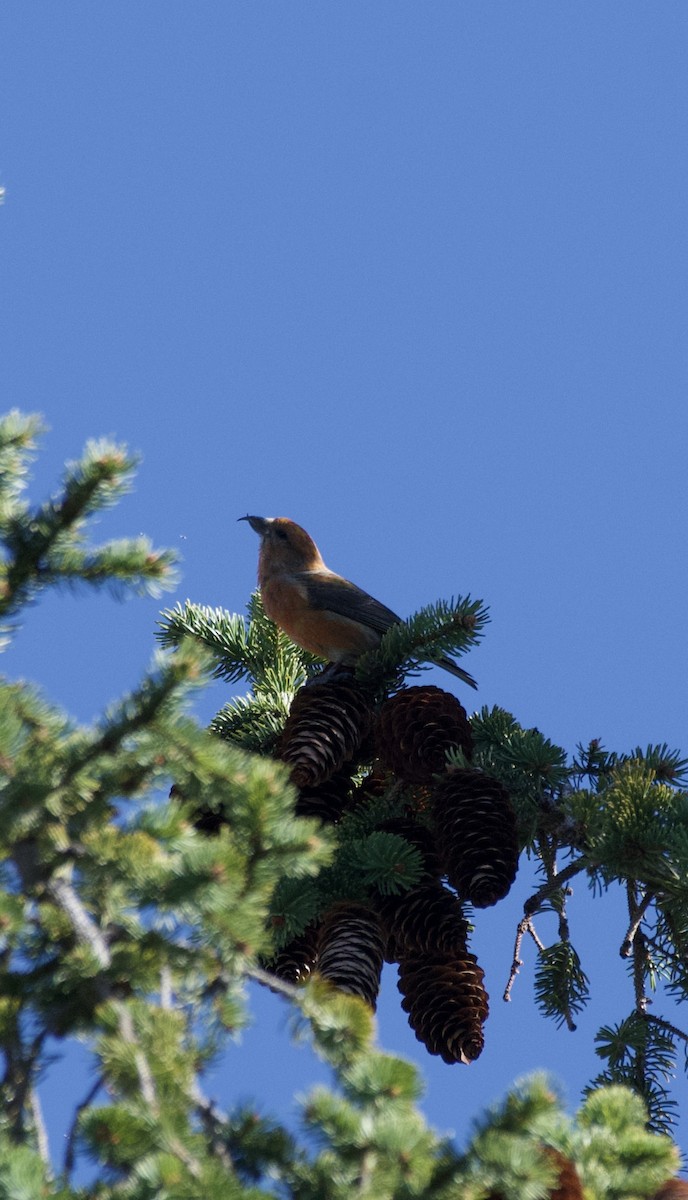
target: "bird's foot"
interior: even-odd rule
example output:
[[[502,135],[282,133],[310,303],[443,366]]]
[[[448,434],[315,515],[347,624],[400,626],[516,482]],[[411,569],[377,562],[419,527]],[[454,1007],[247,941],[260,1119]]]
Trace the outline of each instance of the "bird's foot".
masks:
[[[310,678],[304,686],[308,687],[315,684],[335,682],[354,679],[354,672],[352,667],[339,663],[330,663],[315,675]]]

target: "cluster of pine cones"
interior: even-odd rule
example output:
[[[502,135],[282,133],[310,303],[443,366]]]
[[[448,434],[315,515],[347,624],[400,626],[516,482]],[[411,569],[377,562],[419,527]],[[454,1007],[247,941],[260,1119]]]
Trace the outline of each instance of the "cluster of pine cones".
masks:
[[[406,687],[374,709],[367,693],[348,677],[312,683],[297,692],[277,750],[299,791],[296,813],[336,823],[345,810],[396,783],[403,786],[405,814],[382,822],[377,828],[403,837],[421,854],[423,878],[402,894],[366,896],[365,902],[337,902],[318,923],[283,949],[271,967],[284,981],[301,982],[314,970],[343,991],[358,995],[374,1008],[384,959],[399,964],[399,987],[412,1029],[429,1052],[449,1063],[473,1061],[481,1052],[488,1005],[481,967],[467,947],[468,926],[463,911],[464,901],[478,908],[492,905],[506,895],[516,875],[518,860],[516,820],[509,796],[501,783],[478,770],[448,768],[446,750],[458,746],[468,762],[472,752],[472,730],[464,708],[454,696],[434,686]],[[373,772],[356,788],[351,779],[359,764],[375,762]]]

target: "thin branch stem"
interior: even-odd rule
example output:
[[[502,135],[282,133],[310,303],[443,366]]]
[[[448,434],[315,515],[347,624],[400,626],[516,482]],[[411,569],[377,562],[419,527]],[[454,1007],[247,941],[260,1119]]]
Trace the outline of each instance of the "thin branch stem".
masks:
[[[146,1057],[142,1050],[134,1028],[134,1024],[130,1010],[124,1003],[118,1004],[120,1032],[123,1040],[135,1048],[135,1062],[142,1096],[155,1117],[159,1117],[159,1106],[153,1076]]]
[[[141,1094],[156,1120],[160,1118],[161,1112],[153,1075],[149,1063],[136,1034],[131,1012],[127,1006],[119,1003],[120,1033],[124,1040],[134,1047],[136,1068],[139,1079]],[[186,1167],[193,1179],[197,1180],[202,1177],[202,1169],[196,1158],[190,1153],[178,1137],[173,1135],[165,1138],[169,1149]]]
[[[688,1034],[663,1018],[654,1015],[646,1012],[644,1015],[646,1021],[651,1022],[676,1038],[688,1045]]]
[[[581,856],[547,881],[544,885],[527,900],[524,906],[524,911],[527,916],[532,916],[541,906],[543,901],[576,875],[588,867],[589,863],[587,857]]]
[[[15,1137],[21,1139],[25,1132],[27,1105],[35,1119],[32,1100],[38,1061],[45,1041],[48,1035],[47,1029],[40,1031],[28,1047],[22,1040],[18,1022],[14,1022],[14,1037],[4,1045],[5,1063],[5,1071],[2,1081],[2,1087],[5,1094],[6,1106],[5,1114]]]
[[[632,969],[636,1006],[636,1010],[646,1016],[648,1006],[651,1002],[645,988],[648,960],[648,954],[642,933],[637,926],[632,943],[632,955],[633,965]],[[638,901],[636,882],[628,880],[627,885],[627,899],[630,917],[633,921],[641,905]]]
[[[92,1103],[97,1093],[103,1085],[103,1077],[99,1076],[84,1098],[76,1108],[74,1116],[67,1135],[63,1163],[63,1181],[68,1182],[71,1174],[74,1169],[76,1152],[76,1140],[79,1120],[82,1114]]]
[[[29,1091],[29,1103],[31,1110],[36,1139],[36,1144],[40,1158],[50,1172],[51,1163],[49,1143],[39,1095],[35,1087],[31,1087]]]
[[[258,967],[251,965],[246,965],[243,969],[243,974],[247,977],[277,993],[282,995],[291,1000],[295,1000],[299,998],[302,990],[280,979],[276,976]]]
[[[234,1172],[234,1165],[232,1157],[227,1145],[227,1133],[229,1122],[226,1114],[221,1111],[212,1100],[204,1095],[197,1083],[194,1087],[194,1097],[201,1124],[206,1132],[211,1150],[220,1160],[228,1172]]]
[[[364,1196],[369,1193],[370,1186],[372,1182],[374,1170],[377,1160],[377,1153],[369,1146],[363,1153],[361,1159],[361,1165],[357,1183],[357,1194]]]
[[[632,952],[635,939],[648,907],[654,901],[654,893],[648,890],[645,894],[642,900],[637,906],[634,911],[630,911],[630,924],[619,951],[621,957],[630,957]]]
[[[173,1006],[173,984],[172,973],[168,964],[163,964],[160,973],[160,1007],[164,1010],[171,1010]]]
[[[518,924],[514,946],[513,958],[509,976],[503,995],[503,1000],[508,1003],[511,999],[511,994],[516,978],[524,961],[520,957],[523,938],[527,932],[531,936],[539,950],[543,951],[544,947],[535,930],[530,916],[524,916]]]
[[[72,886],[64,877],[58,876],[51,879],[46,885],[46,893],[68,917],[79,941],[88,945],[103,971],[111,966],[111,955],[105,939]]]

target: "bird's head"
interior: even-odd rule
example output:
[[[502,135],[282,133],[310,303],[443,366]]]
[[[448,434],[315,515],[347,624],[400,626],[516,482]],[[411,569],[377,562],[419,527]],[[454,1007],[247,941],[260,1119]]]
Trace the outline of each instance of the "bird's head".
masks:
[[[248,521],[254,531],[259,534],[261,541],[259,561],[259,579],[261,583],[269,576],[283,572],[291,573],[322,568],[324,564],[316,544],[303,528],[288,518],[282,517],[270,518],[248,515],[238,519]]]

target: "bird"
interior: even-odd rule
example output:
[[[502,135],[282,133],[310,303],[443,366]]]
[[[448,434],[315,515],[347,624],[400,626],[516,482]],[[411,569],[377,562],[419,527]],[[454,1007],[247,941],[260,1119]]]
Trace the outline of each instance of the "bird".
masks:
[[[258,583],[265,612],[294,642],[304,649],[335,664],[350,668],[363,653],[378,646],[384,633],[402,620],[397,614],[356,585],[327,567],[316,544],[304,528],[288,518],[247,515],[238,520],[246,520],[261,539],[258,568]],[[444,654],[432,661],[475,689],[477,684],[470,674]]]

